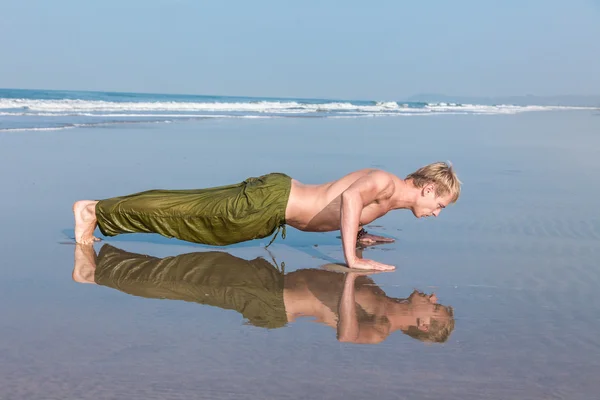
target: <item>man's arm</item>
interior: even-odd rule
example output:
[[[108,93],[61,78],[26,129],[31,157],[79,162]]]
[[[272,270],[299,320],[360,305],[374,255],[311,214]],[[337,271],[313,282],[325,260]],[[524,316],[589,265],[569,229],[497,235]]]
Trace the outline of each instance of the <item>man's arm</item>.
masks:
[[[354,295],[354,290],[355,278],[354,274],[347,274],[344,281],[344,284],[338,312],[339,312],[338,329],[337,336],[339,341],[344,342],[355,342],[359,336],[359,325],[356,314],[356,307]]]
[[[396,267],[364,259],[358,257],[355,252],[358,228],[362,211],[366,206],[377,200],[389,197],[393,191],[393,187],[394,183],[389,175],[380,171],[374,171],[357,180],[342,193],[341,197],[340,218],[342,242],[344,255],[347,264],[350,268],[384,270],[392,270]]]
[[[348,272],[345,278],[343,290],[338,312],[339,316],[337,333],[337,337],[340,342],[363,343],[378,343],[384,340],[389,333],[389,326],[380,327],[379,330],[369,325],[363,325],[362,327],[357,318],[355,296],[355,280],[361,274],[367,274],[367,272]]]

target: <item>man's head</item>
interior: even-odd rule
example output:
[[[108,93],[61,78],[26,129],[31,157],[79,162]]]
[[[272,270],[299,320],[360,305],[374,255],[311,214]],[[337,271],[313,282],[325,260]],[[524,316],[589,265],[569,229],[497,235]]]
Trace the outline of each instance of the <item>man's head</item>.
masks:
[[[416,318],[416,324],[402,330],[402,332],[416,339],[426,342],[433,342],[442,343],[447,341],[455,326],[454,313],[453,308],[449,306],[444,306],[437,303],[437,298],[434,294],[428,295],[419,291],[415,290],[408,298],[409,303],[412,313]]]
[[[457,201],[460,195],[461,187],[461,182],[455,173],[451,164],[442,162],[437,162],[425,166],[406,176],[406,180],[411,182],[419,191],[418,197],[416,202],[412,209],[414,215],[418,218],[432,216],[438,216],[442,209],[448,205]]]

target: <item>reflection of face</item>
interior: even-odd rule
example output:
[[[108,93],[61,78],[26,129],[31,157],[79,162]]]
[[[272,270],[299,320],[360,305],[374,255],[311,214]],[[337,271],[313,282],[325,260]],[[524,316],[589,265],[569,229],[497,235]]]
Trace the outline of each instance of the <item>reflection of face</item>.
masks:
[[[441,323],[445,323],[450,317],[450,316],[446,308],[437,304],[437,298],[434,294],[428,295],[421,293],[415,293],[411,295],[411,306],[413,314],[416,318],[417,322],[417,328],[422,331],[428,331],[431,324],[432,320],[436,320]]]
[[[433,216],[437,217],[440,213],[450,202],[452,196],[450,194],[443,196],[436,196],[434,184],[423,187],[415,205],[412,210],[415,217],[419,218]]]

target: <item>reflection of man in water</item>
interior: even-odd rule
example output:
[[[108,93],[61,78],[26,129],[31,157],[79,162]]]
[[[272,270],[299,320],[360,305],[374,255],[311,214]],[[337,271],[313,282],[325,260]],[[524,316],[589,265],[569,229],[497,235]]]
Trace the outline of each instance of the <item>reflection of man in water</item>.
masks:
[[[239,312],[253,325],[268,328],[278,328],[301,317],[310,317],[337,330],[338,341],[358,343],[380,343],[392,332],[399,330],[417,339],[428,342],[445,342],[454,328],[453,308],[437,304],[437,297],[415,291],[406,299],[389,298],[363,271],[350,270],[345,274],[323,269],[301,269],[286,274],[262,258],[246,260],[218,251],[189,253],[161,259],[127,252],[105,244],[97,257],[92,246],[76,245],[73,279],[81,283],[92,283],[113,288],[132,295],[144,297],[181,300],[210,305]]]

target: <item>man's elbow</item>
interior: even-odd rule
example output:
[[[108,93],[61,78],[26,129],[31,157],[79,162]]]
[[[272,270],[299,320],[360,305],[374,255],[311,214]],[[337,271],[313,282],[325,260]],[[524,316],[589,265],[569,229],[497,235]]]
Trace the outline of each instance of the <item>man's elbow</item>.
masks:
[[[353,343],[357,341],[358,335],[356,334],[339,334],[337,338],[337,339],[339,342],[348,343]]]
[[[341,195],[341,199],[342,205],[360,205],[362,201],[361,195],[359,191],[353,190],[345,190]]]

